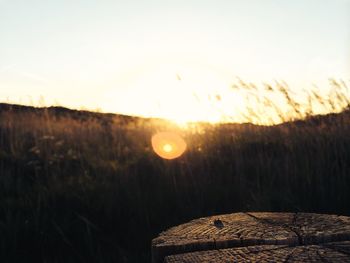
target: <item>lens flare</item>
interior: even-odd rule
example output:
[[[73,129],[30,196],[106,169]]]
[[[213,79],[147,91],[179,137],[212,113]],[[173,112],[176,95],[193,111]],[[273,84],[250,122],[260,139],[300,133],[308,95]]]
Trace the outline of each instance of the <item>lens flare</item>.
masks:
[[[175,133],[171,132],[160,132],[154,135],[153,134],[151,141],[154,152],[161,157],[165,159],[174,159],[180,157],[185,151],[187,147],[187,145],[183,138],[179,135]]]
[[[168,144],[166,144],[163,146],[163,150],[168,153],[170,153],[173,149],[172,145]]]

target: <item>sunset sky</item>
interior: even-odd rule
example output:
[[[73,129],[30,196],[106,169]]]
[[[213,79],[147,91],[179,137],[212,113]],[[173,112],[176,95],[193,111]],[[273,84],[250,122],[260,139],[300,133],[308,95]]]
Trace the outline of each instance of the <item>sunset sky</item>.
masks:
[[[313,83],[324,89],[329,76],[350,80],[350,0],[208,0],[152,0],[105,1],[73,0],[0,0],[0,102],[8,102],[39,105],[59,105],[75,108],[100,109],[104,111],[149,116],[176,118],[180,115],[185,115],[190,119],[218,120],[221,110],[229,110],[230,105],[241,103],[240,98],[232,94],[231,85],[238,77],[246,81],[260,83],[283,79],[294,89],[306,88]],[[208,98],[216,94],[225,98],[219,112]]]

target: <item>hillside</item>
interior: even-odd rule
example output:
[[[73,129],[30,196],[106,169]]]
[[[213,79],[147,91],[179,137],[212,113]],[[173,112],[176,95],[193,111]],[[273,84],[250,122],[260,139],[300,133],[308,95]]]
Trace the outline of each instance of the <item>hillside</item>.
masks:
[[[330,213],[350,215],[350,111],[322,116],[314,116],[302,121],[295,121],[273,126],[259,126],[247,124],[200,125],[185,129],[181,129],[167,121],[71,110],[59,107],[39,108],[5,104],[0,104],[0,248],[3,262],[150,262],[150,240],[165,228],[202,216],[239,211],[300,211]],[[153,133],[165,130],[170,130],[181,134],[189,147],[181,158],[170,161],[161,159],[151,150],[150,139]]]

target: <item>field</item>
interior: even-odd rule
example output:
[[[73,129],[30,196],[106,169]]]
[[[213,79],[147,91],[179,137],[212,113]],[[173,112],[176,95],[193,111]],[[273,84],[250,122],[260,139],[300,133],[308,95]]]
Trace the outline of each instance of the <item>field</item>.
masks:
[[[230,124],[212,125],[203,123],[181,128],[164,120],[148,119],[83,111],[74,111],[59,107],[37,108],[5,104],[0,105],[0,262],[150,262],[150,240],[164,229],[201,216],[240,211],[304,211],[350,215],[350,111],[347,97],[339,95],[338,99],[325,101],[319,98],[318,104],[335,109],[342,102],[341,112],[320,116],[311,116],[313,112],[301,111],[298,105],[291,99],[288,104],[294,110],[291,119],[283,119],[283,123],[269,126],[247,124]],[[171,161],[160,159],[152,150],[150,142],[153,133],[170,130],[181,134],[188,144],[188,149],[182,157]]]

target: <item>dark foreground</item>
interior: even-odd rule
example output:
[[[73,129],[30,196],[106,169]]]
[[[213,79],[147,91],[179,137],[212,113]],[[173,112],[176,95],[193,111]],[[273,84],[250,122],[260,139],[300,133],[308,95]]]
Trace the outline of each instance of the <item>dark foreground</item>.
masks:
[[[38,109],[0,105],[0,262],[151,262],[151,240],[166,228],[203,216],[243,211],[302,211],[350,215],[350,112],[347,110],[340,114],[311,118],[305,121],[292,122],[271,127],[255,126],[250,124],[213,126],[205,125],[195,129],[181,130],[162,121],[66,110],[62,108]],[[153,153],[150,144],[151,135],[162,130],[171,130],[181,133],[188,145],[188,150],[181,158],[171,161],[162,160]]]

